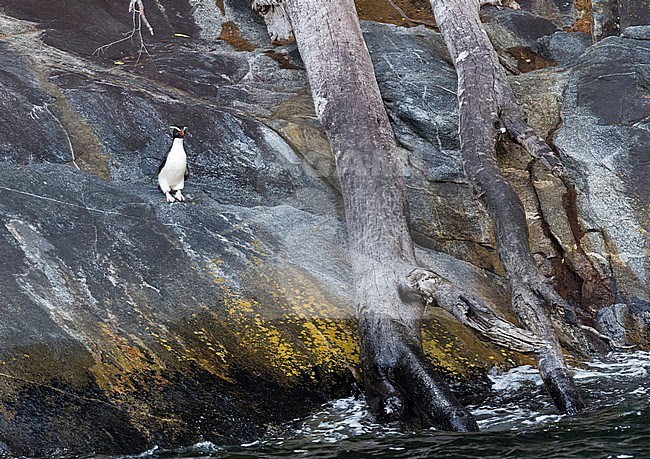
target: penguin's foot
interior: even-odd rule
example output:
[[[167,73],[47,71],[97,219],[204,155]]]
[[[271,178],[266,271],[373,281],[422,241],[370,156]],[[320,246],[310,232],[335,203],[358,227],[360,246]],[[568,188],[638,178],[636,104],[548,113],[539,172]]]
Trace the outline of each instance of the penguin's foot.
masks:
[[[168,192],[165,192],[167,202],[170,203],[175,202],[176,199]]]
[[[181,202],[185,201],[185,197],[182,194],[181,190],[177,190],[174,196],[175,199]]]

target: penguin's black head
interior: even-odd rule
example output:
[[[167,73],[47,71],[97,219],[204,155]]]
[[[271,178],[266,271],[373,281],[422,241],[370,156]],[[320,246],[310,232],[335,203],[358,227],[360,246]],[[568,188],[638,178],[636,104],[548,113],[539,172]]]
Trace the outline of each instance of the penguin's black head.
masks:
[[[170,127],[170,132],[173,138],[182,138],[186,135],[187,131],[187,127],[171,126]]]

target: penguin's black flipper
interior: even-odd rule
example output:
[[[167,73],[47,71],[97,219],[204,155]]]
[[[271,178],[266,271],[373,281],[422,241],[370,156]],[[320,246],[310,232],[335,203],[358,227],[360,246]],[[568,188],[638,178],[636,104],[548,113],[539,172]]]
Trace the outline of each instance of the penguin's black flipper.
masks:
[[[167,159],[167,155],[165,155],[165,156],[161,162],[158,168],[157,174],[161,174],[160,173],[164,167],[166,163]]]
[[[184,180],[188,180],[190,175],[189,167],[187,165],[185,171],[184,176]]]

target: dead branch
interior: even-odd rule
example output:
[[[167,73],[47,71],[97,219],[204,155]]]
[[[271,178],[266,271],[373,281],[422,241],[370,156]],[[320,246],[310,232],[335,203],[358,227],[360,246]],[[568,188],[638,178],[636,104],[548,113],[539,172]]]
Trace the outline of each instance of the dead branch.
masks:
[[[388,0],[389,4],[399,13],[402,18],[411,23],[416,24],[424,25],[432,28],[437,29],[437,25],[433,22],[414,19],[408,16],[404,10],[400,7],[392,0]]]
[[[251,8],[262,16],[266,24],[269,35],[272,41],[277,42],[293,41],[294,38],[292,25],[287,11],[285,5],[282,0],[253,0],[251,3]]]
[[[143,54],[151,56],[145,44],[142,34],[142,23],[146,26],[152,36],[154,34],[154,30],[146,17],[144,7],[142,0],[131,0],[129,6],[129,11],[132,15],[132,27],[131,31],[125,34],[124,38],[112,42],[104,45],[96,49],[93,54],[99,55],[111,47],[125,41],[130,40],[137,36],[139,43],[139,51],[136,65],[138,64]]]
[[[360,356],[367,402],[376,419],[383,421],[408,420],[415,412],[422,424],[455,431],[477,431],[479,426],[471,413],[460,404],[427,359],[422,348],[420,328],[424,307],[421,297],[406,285],[406,277],[416,262],[406,216],[406,192],[400,155],[376,79],[371,59],[364,40],[352,0],[283,0],[255,0],[252,7],[264,15],[268,26],[270,16],[278,17],[279,7],[286,7],[310,83],[316,114],[327,136],[334,155],[343,198],[356,302],[355,308],[358,321]]]
[[[147,27],[149,31],[152,36],[154,35],[154,30],[147,18],[145,14],[145,8],[142,0],[131,0],[129,7],[129,12],[138,13],[141,22]]]
[[[416,269],[407,276],[411,285],[424,299],[427,305],[437,306],[442,308],[462,323],[494,344],[522,353],[537,353],[544,347],[549,346],[545,341],[530,331],[517,327],[508,321],[499,316],[487,305],[480,300],[455,287],[451,282],[432,271],[423,269]]]

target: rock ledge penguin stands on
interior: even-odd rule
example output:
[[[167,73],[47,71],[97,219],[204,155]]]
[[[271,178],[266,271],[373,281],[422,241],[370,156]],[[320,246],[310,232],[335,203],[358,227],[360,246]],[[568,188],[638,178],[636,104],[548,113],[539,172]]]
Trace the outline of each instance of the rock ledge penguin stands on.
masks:
[[[183,144],[183,139],[186,133],[187,127],[170,126],[171,134],[173,138],[173,143],[171,148],[161,163],[158,170],[158,181],[160,188],[166,195],[167,202],[182,201],[186,201],[181,191],[184,187],[184,182],[189,178],[189,170],[187,164],[187,159]],[[174,196],[170,193],[175,190]]]

